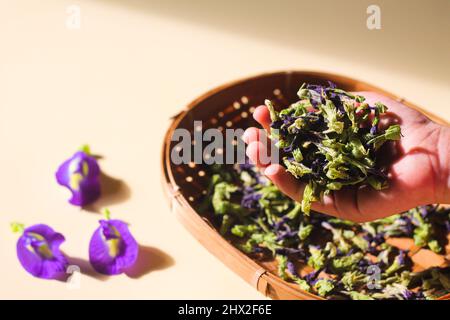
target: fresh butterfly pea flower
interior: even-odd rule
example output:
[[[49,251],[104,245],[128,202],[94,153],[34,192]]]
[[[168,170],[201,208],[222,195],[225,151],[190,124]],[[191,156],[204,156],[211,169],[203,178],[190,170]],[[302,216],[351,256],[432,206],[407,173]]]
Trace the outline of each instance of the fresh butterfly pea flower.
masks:
[[[14,223],[11,225],[14,232],[20,232],[21,235],[17,243],[17,255],[20,262],[24,269],[35,277],[46,279],[59,279],[65,274],[68,263],[66,258],[59,248],[65,240],[63,235],[54,231],[52,228],[44,224],[37,224],[25,229],[22,224]]]
[[[57,182],[61,185],[66,187],[71,191],[72,195],[69,201],[72,205],[79,206],[84,206],[94,202],[99,198],[101,193],[100,180],[100,169],[96,159],[90,154],[89,147],[84,146],[69,159],[64,162],[58,169],[56,173]]]
[[[134,265],[137,259],[139,248],[138,244],[130,232],[127,224],[123,221],[110,219],[110,214],[108,210],[105,210],[106,220],[99,220],[100,227],[96,229],[90,241],[89,248],[89,259],[91,264],[97,272],[104,274],[111,275],[121,274]]]

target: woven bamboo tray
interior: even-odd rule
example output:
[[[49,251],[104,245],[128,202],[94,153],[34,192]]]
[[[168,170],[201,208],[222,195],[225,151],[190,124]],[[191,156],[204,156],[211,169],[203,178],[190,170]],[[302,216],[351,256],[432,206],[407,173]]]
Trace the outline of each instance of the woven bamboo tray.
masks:
[[[205,165],[174,165],[170,160],[170,153],[175,144],[171,139],[175,129],[184,128],[193,133],[193,120],[203,120],[203,130],[210,128],[246,128],[250,126],[257,126],[251,115],[255,107],[261,105],[267,97],[284,105],[296,101],[296,92],[303,82],[319,84],[326,84],[327,80],[333,81],[339,87],[349,91],[374,91],[388,96],[424,113],[433,120],[444,125],[448,123],[400,97],[394,95],[370,84],[335,74],[304,71],[287,71],[264,74],[225,84],[206,93],[190,103],[185,109],[175,116],[165,136],[162,154],[162,183],[172,210],[187,229],[200,243],[232,270],[264,295],[274,299],[324,300],[321,297],[301,290],[294,284],[284,281],[276,275],[276,262],[272,261],[263,262],[254,260],[237,249],[226,239],[220,235],[207,214],[202,216],[196,210],[206,189],[209,177],[205,174]],[[402,249],[407,249],[414,264],[414,270],[423,270],[433,266],[448,266],[450,257],[450,244],[446,248],[446,255],[438,255],[429,250],[416,248],[411,238],[388,239],[389,243]],[[450,300],[450,294],[439,299]]]

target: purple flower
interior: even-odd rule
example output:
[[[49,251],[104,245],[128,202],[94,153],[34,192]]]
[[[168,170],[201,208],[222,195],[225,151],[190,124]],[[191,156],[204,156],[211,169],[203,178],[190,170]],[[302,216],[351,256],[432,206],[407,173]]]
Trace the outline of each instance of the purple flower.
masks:
[[[241,201],[241,206],[248,209],[255,209],[255,210],[260,208],[259,201],[260,200],[262,195],[261,194],[256,192],[253,188],[249,187],[244,190],[244,194]]]
[[[378,254],[379,250],[376,247],[385,241],[384,234],[381,232],[374,236],[368,233],[363,235],[363,238],[369,243],[368,252],[375,255]]]
[[[414,227],[412,223],[411,218],[405,215],[399,218],[399,220],[403,221],[403,226],[399,226],[399,230],[400,230],[407,236],[412,236],[414,232]]]
[[[373,126],[372,126],[370,130],[370,134],[375,135],[377,134],[377,126],[375,125]]]
[[[363,238],[368,241],[368,242],[372,244],[373,243],[374,245],[378,245],[382,244],[385,240],[384,234],[385,233],[382,232],[378,233],[374,236],[368,233],[363,235]]]
[[[245,163],[241,164],[239,164],[239,170],[242,171],[251,171],[253,169],[254,165],[250,163],[248,158],[245,158]]]
[[[114,275],[122,273],[134,265],[137,259],[139,248],[138,244],[130,232],[127,224],[120,220],[110,220],[108,216],[106,220],[99,220],[100,226],[94,233],[90,241],[89,248],[89,259],[91,264],[95,270],[103,274]]]
[[[424,300],[425,298],[422,292],[414,292],[406,289],[406,290],[403,291],[402,294],[405,300]]]
[[[284,248],[278,248],[274,251],[278,254],[283,255],[292,255],[297,257],[297,259],[302,260],[304,260],[306,256],[305,252],[303,249],[299,248],[292,248],[286,247]]]
[[[89,150],[86,146],[84,150],[76,152],[72,157],[64,162],[58,169],[56,173],[56,179],[59,184],[68,188],[71,192],[72,196],[69,202],[74,205],[79,206],[84,206],[97,200],[100,195],[100,169],[96,159],[89,154]]]
[[[279,231],[288,220],[289,222],[289,217],[287,216],[283,216],[282,218],[272,225],[275,231]]]
[[[429,209],[432,209],[428,206],[420,206],[419,208],[421,216],[423,217],[421,218],[426,218],[428,215],[432,210]]]
[[[397,257],[396,258],[398,264],[402,266],[403,265],[405,264],[406,253],[407,252],[403,250],[399,250],[399,253]]]
[[[284,124],[283,120],[277,120],[273,122],[272,122],[270,126],[272,127],[270,128],[276,129],[280,129],[283,124]]]
[[[415,295],[414,294],[412,291],[408,290],[404,290],[402,293],[403,297],[407,300],[413,300]]]
[[[360,271],[364,273],[366,272],[367,268],[371,265],[376,265],[371,263],[366,259],[362,259],[358,262],[357,269]]]
[[[323,278],[317,278],[312,280],[308,283],[312,286],[315,286],[318,281],[321,280],[327,280]]]
[[[328,85],[329,89],[335,89],[337,86],[334,82],[327,80]]]
[[[320,85],[311,84],[307,84],[306,88],[310,90],[312,90],[321,95],[326,89],[324,86]]]
[[[314,282],[321,271],[322,270],[315,270],[309,273],[304,276],[304,280],[307,281],[308,284],[313,285],[313,281]]]
[[[287,268],[290,274],[292,274],[294,276],[298,277],[297,269],[296,268],[293,262],[292,261],[288,261],[287,264]]]
[[[17,243],[17,255],[20,262],[24,269],[35,277],[47,279],[59,279],[65,274],[68,263],[67,259],[59,249],[60,245],[66,240],[63,235],[54,231],[51,227],[43,224],[38,224],[24,229],[22,225],[17,224],[13,224],[13,230],[23,232]]]
[[[281,241],[289,238],[293,238],[297,236],[298,234],[298,232],[292,231],[279,231],[281,232],[277,232],[277,236],[276,240],[279,241]]]

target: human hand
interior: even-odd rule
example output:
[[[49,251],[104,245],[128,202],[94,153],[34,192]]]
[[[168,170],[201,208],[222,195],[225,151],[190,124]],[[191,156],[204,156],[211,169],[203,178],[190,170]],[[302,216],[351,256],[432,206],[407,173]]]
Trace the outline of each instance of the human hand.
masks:
[[[321,212],[344,219],[359,222],[371,221],[405,211],[416,206],[434,203],[450,203],[450,128],[437,124],[418,111],[410,108],[399,102],[379,94],[371,92],[358,92],[357,94],[365,97],[368,103],[380,102],[388,106],[388,113],[382,116],[381,125],[386,126],[394,120],[401,126],[403,138],[395,144],[389,143],[387,147],[379,150],[379,159],[389,167],[389,188],[379,191],[368,186],[358,187],[348,187],[333,192],[321,201],[312,203],[312,209]],[[265,164],[260,161],[259,156],[266,154],[266,136],[260,133],[260,129],[253,127],[246,130],[243,139],[248,144],[247,155],[281,191],[296,201],[301,201],[305,185],[290,174],[279,164]],[[269,112],[266,106],[259,106],[252,116],[260,123],[265,130],[269,131],[271,122]]]

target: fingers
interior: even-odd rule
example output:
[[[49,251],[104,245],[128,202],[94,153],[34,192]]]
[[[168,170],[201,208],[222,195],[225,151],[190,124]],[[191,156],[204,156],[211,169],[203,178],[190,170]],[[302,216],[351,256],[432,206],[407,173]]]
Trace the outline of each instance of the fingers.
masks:
[[[260,168],[264,168],[268,166],[270,163],[270,158],[267,153],[267,149],[265,144],[259,141],[253,141],[248,144],[246,151],[246,154],[252,163],[256,165],[256,166]]]
[[[244,133],[242,138],[245,143],[248,144],[246,151],[246,154],[253,164],[254,163],[257,167],[263,168],[267,167],[272,161],[271,154],[272,150],[272,146],[271,141],[264,130],[253,127],[249,127]]]
[[[358,189],[349,188],[333,192],[331,195],[323,197],[321,201],[312,202],[312,210],[350,221],[359,222],[364,222],[374,220],[377,210],[368,214],[363,214],[363,210],[358,206],[362,206],[367,200],[362,196],[358,201]],[[261,160],[260,153],[265,153],[265,145],[258,141],[252,141],[247,148],[247,155],[255,165],[262,169],[265,176],[269,179],[279,188],[281,192],[285,194],[296,202],[301,202],[303,198],[303,194],[306,184],[298,180],[293,176],[287,172],[285,168],[279,164],[269,164]]]
[[[343,219],[360,223],[377,219],[371,214],[363,214],[358,206],[362,204],[358,198],[358,189],[349,188],[333,192],[330,196],[324,196],[321,201],[312,202],[312,210]],[[305,187],[305,183],[302,183],[285,170],[285,168],[278,164],[273,164],[266,167],[263,174],[268,178],[285,194],[295,201],[301,202],[303,198],[303,194]]]
[[[296,178],[286,171],[284,167],[279,164],[272,164],[264,170],[264,175],[270,179],[282,192],[291,198],[297,201],[301,200],[301,196],[303,195],[304,185],[299,182]]]
[[[251,127],[246,129],[242,137],[243,141],[247,144],[250,144],[251,142],[258,141],[263,142],[267,141],[267,136],[264,130],[255,127]]]
[[[270,131],[270,126],[271,122],[270,115],[269,111],[265,105],[260,105],[262,106],[257,107],[254,112],[253,115],[254,119],[268,132]]]

